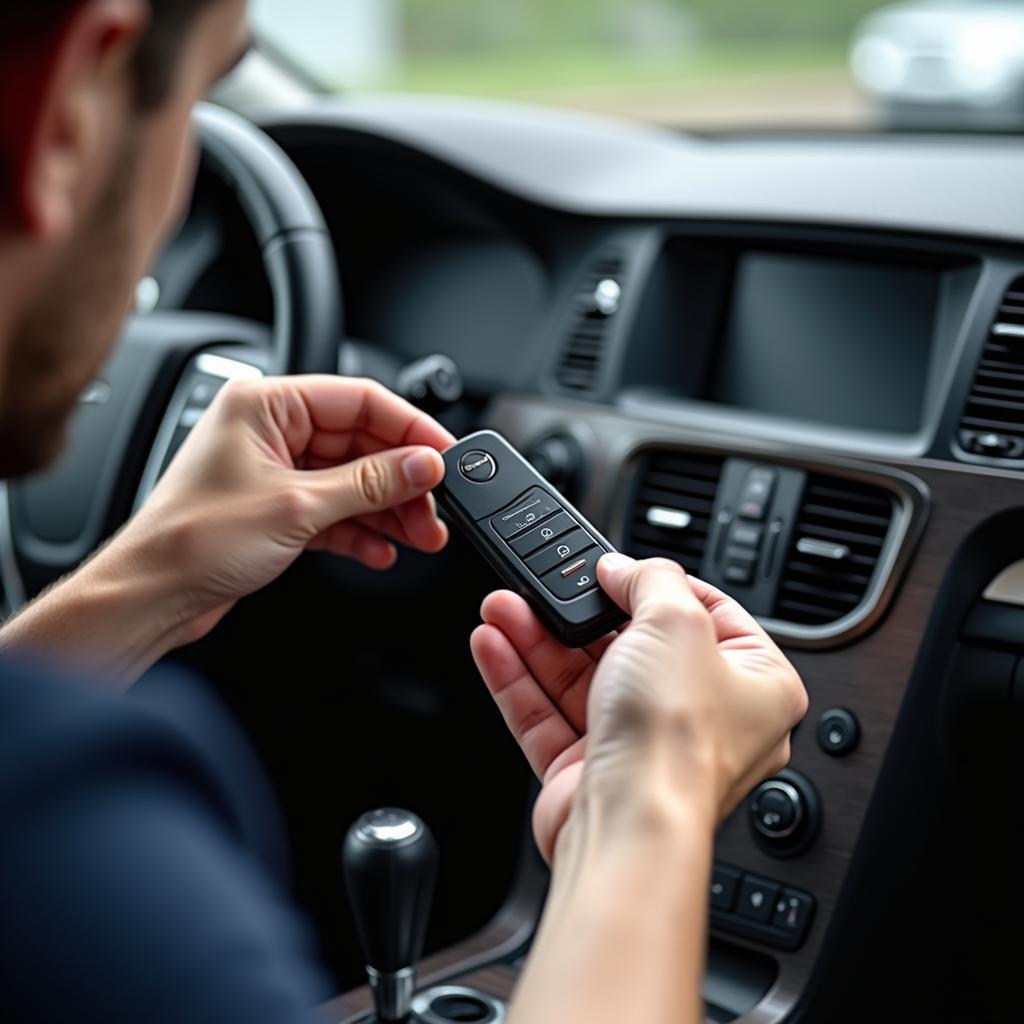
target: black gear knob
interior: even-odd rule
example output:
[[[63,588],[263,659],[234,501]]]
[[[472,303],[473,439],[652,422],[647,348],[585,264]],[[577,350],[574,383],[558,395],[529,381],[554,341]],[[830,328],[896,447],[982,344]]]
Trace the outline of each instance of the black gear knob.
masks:
[[[379,1020],[386,1022],[406,1021],[415,987],[416,966],[422,951],[437,870],[438,849],[428,827],[416,814],[395,808],[383,808],[363,814],[348,831],[341,854],[346,885],[365,960]]]

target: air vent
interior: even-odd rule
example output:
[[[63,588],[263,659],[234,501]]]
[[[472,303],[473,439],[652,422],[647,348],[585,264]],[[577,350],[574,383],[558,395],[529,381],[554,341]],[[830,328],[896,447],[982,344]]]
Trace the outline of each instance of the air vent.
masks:
[[[864,600],[876,570],[893,519],[895,499],[889,492],[857,481],[812,474],[808,479],[778,593],[774,618],[797,624],[819,626],[834,622],[855,610]]]
[[[626,551],[636,557],[666,557],[674,559],[691,571],[698,572],[707,540],[723,459],[690,453],[654,452],[647,457],[638,475],[632,509],[632,517],[627,524]]]
[[[1024,458],[1024,276],[1013,282],[1005,295],[983,351],[960,425],[959,442],[964,451],[996,458]]]
[[[564,388],[574,391],[588,391],[593,389],[598,381],[608,330],[619,308],[624,264],[623,256],[615,250],[600,255],[589,267],[573,300],[573,309],[566,340],[561,352],[556,372],[556,381]]]

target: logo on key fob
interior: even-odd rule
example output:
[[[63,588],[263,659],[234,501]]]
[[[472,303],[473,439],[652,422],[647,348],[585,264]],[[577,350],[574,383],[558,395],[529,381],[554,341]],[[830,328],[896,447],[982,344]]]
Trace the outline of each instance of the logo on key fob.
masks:
[[[474,450],[464,454],[459,461],[459,470],[466,479],[474,482],[483,483],[493,479],[497,469],[495,460],[489,453],[482,450]]]

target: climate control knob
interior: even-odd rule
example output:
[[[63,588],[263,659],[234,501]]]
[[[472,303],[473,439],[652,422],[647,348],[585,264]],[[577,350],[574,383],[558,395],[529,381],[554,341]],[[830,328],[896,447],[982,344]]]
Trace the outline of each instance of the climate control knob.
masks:
[[[748,800],[748,817],[755,840],[766,852],[779,857],[790,857],[802,852],[814,841],[820,828],[821,818],[821,805],[817,792],[810,780],[796,771],[785,769],[758,786]]]

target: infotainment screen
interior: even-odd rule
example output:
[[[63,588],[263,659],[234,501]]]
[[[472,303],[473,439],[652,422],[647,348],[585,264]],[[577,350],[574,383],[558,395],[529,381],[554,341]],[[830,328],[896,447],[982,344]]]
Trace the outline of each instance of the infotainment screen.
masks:
[[[910,433],[920,427],[941,276],[939,271],[772,252],[745,252],[738,257],[734,284],[711,382],[711,400],[748,409],[837,425]]]

